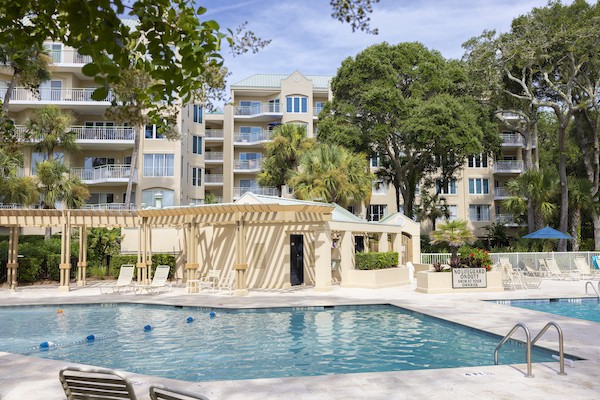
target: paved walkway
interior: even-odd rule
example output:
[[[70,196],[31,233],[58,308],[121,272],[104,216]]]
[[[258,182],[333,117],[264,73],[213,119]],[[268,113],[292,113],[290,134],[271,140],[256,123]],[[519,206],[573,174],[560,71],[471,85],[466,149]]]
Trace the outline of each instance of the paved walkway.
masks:
[[[584,282],[544,281],[540,290],[488,293],[442,294],[437,295],[417,293],[411,286],[382,289],[355,289],[335,287],[330,292],[317,292],[310,288],[283,290],[254,290],[244,297],[205,294],[193,295],[185,294],[183,287],[174,288],[173,292],[153,296],[113,295],[100,295],[99,286],[107,283],[95,283],[85,288],[75,288],[69,293],[58,292],[57,287],[45,286],[23,287],[13,293],[4,288],[0,289],[0,305],[51,304],[112,302],[133,302],[157,304],[244,308],[284,306],[302,306],[388,303],[504,336],[517,321],[525,322],[535,333],[551,320],[557,321],[563,329],[565,337],[565,351],[586,360],[574,362],[574,367],[566,367],[567,376],[557,376],[558,363],[540,363],[533,366],[534,378],[524,378],[525,365],[498,366],[377,373],[367,373],[310,377],[204,382],[193,383],[127,373],[133,382],[140,399],[148,399],[148,386],[152,383],[159,383],[205,395],[212,400],[245,399],[343,400],[352,399],[457,399],[463,400],[500,399],[600,399],[600,323],[578,320],[480,301],[486,299],[569,297],[585,297]],[[57,373],[61,367],[72,363],[34,358],[0,352],[0,400],[65,399]],[[557,338],[552,330],[538,344],[553,349],[557,349]]]

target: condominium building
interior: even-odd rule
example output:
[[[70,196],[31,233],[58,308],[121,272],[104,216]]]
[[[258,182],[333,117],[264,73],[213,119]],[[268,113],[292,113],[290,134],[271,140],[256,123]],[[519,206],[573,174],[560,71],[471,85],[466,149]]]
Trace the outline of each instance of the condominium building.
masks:
[[[231,102],[219,113],[205,113],[200,105],[190,104],[181,109],[178,121],[181,140],[170,141],[161,136],[155,125],[144,126],[137,165],[131,165],[134,137],[132,127],[107,120],[104,113],[110,105],[111,95],[104,101],[93,101],[91,96],[95,86],[94,80],[82,74],[81,69],[88,59],[60,43],[46,43],[54,62],[52,79],[42,84],[38,94],[18,87],[13,90],[9,111],[20,132],[24,132],[27,119],[35,109],[52,104],[73,114],[76,122],[70,129],[76,133],[81,152],[70,154],[59,148],[55,154],[69,166],[71,174],[79,176],[91,192],[86,208],[122,208],[129,176],[134,174],[133,201],[135,207],[163,207],[214,202],[233,202],[246,192],[277,196],[276,188],[259,187],[257,180],[265,153],[265,144],[270,141],[275,127],[281,124],[292,123],[305,125],[309,137],[314,137],[317,130],[317,118],[326,101],[331,99],[330,76],[304,75],[297,71],[290,74],[258,74],[231,85]],[[470,158],[456,179],[440,190],[448,202],[452,219],[467,219],[479,235],[484,235],[482,228],[493,222],[512,223],[512,218],[502,211],[501,201],[506,197],[505,182],[523,171],[521,151],[523,144],[521,136],[511,132],[501,132],[503,142],[501,159],[494,161],[484,156]],[[369,220],[376,221],[396,211],[394,188],[374,182],[371,202],[365,210],[361,205],[350,206],[351,211]],[[24,155],[23,175],[35,175],[35,161],[43,160],[45,155],[35,151],[35,138],[22,147]],[[4,96],[12,71],[0,67],[0,95]],[[373,171],[377,169],[377,159],[371,159]],[[290,190],[284,187],[284,196],[291,196]]]

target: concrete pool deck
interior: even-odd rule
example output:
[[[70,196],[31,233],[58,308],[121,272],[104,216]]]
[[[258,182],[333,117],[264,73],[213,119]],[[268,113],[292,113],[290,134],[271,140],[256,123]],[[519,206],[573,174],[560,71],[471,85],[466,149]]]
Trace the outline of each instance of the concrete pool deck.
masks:
[[[308,286],[286,290],[251,290],[249,296],[239,297],[215,294],[186,294],[184,287],[175,287],[172,292],[152,296],[116,295],[100,295],[99,286],[109,283],[94,283],[84,288],[73,287],[70,293],[59,292],[56,286],[22,286],[15,293],[0,287],[0,306],[36,304],[64,304],[122,302],[191,306],[239,308],[360,304],[391,304],[476,328],[503,336],[518,322],[525,322],[534,336],[548,321],[556,321],[563,329],[565,341],[565,352],[586,359],[574,362],[574,367],[566,366],[567,376],[558,376],[558,362],[533,364],[533,378],[525,378],[525,364],[513,365],[427,370],[247,380],[203,382],[187,382],[127,373],[140,399],[149,399],[148,388],[150,384],[158,383],[204,395],[212,400],[239,399],[256,400],[261,399],[328,400],[355,399],[518,399],[600,399],[600,323],[574,319],[481,301],[491,299],[512,299],[562,297],[585,297],[585,281],[559,281],[545,280],[539,290],[522,290],[497,293],[426,294],[414,292],[414,285],[379,289],[359,289],[334,286],[330,292],[317,292]],[[0,352],[0,400],[66,399],[58,378],[58,372],[62,367],[73,363],[35,358]],[[537,344],[556,350],[558,345],[556,332],[552,328]],[[523,335],[519,332],[514,337],[522,339]]]

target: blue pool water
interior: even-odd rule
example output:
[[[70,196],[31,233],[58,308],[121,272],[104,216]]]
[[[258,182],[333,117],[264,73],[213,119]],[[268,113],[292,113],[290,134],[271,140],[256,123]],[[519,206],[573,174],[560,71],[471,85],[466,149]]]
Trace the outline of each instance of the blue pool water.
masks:
[[[493,353],[499,337],[391,306],[370,306],[294,309],[238,310],[217,310],[213,319],[209,314],[210,310],[203,308],[106,304],[102,305],[87,305],[0,307],[0,351],[124,370],[144,374],[191,381],[244,379],[441,368],[468,366],[493,365]],[[500,363],[525,363],[525,350],[519,342],[509,342],[500,351]],[[533,362],[552,361],[551,353],[535,348]],[[56,344],[48,349],[40,349],[39,344],[50,341]],[[96,340],[86,342],[85,337],[93,334]],[[148,332],[143,331],[146,324],[154,327]]]
[[[539,311],[575,318],[598,322],[600,322],[600,301],[596,298],[567,298],[563,299],[547,299],[525,300],[507,300],[497,301],[498,303]]]

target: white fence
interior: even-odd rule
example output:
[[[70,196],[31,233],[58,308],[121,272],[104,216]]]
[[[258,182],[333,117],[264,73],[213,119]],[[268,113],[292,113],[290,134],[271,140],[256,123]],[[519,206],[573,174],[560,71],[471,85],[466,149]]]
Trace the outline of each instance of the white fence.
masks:
[[[600,256],[600,252],[526,252],[504,253],[489,253],[494,263],[498,262],[500,258],[507,258],[514,268],[525,269],[525,264],[537,270],[540,266],[539,259],[551,258],[556,259],[559,268],[564,271],[575,270],[574,260],[578,257],[584,257],[592,268],[594,268],[592,256]],[[448,263],[451,253],[421,253],[421,263],[430,264],[437,262]]]

